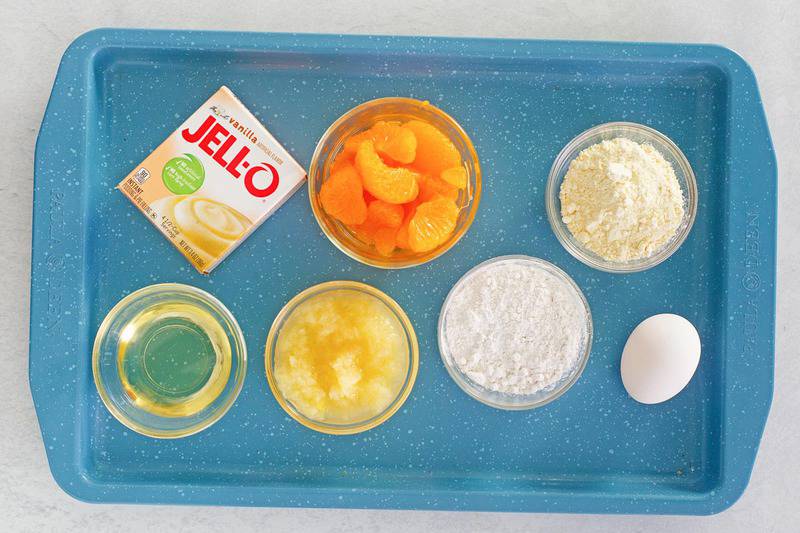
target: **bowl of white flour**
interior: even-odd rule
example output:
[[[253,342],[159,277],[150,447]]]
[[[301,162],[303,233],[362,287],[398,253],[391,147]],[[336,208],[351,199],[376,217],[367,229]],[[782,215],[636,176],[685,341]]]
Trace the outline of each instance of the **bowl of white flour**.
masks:
[[[448,372],[459,387],[470,396],[492,407],[511,410],[531,409],[549,403],[563,394],[577,381],[587,362],[591,348],[593,327],[589,305],[580,289],[566,273],[547,261],[523,255],[501,256],[484,262],[469,270],[454,286],[443,303],[438,326],[438,340],[441,357]]]
[[[615,273],[637,272],[650,268],[664,261],[676,251],[688,236],[694,221],[698,203],[696,179],[688,160],[676,144],[660,132],[643,125],[623,121],[596,126],[578,135],[563,148],[554,161],[547,183],[545,195],[548,218],[555,235],[567,251],[585,264],[600,270]]]

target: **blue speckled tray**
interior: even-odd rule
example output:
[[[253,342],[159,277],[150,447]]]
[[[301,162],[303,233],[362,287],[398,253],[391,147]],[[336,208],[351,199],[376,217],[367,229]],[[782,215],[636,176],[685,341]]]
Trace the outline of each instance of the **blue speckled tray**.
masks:
[[[716,513],[733,503],[746,486],[772,398],[776,172],[772,147],[753,73],[740,56],[714,46],[110,30],[98,30],[79,37],[64,54],[36,148],[31,320],[30,382],[50,465],[56,481],[71,495],[86,501],[243,505],[651,513]],[[333,248],[314,223],[305,190],[301,190],[208,277],[200,276],[113,186],[219,86],[226,83],[306,167],[317,140],[332,121],[358,103],[380,96],[399,95],[428,99],[454,116],[471,135],[485,171],[485,194],[473,227],[455,248],[430,265],[401,271],[385,271],[358,264]],[[124,295],[147,284],[172,281],[190,283],[217,295],[239,319],[252,356],[244,388],[234,407],[218,424],[196,436],[174,441],[153,440],[133,433],[114,420],[101,403],[91,379],[90,346],[102,316]],[[559,401],[529,412],[500,412],[470,399],[449,379],[437,353],[435,329],[440,306],[453,283],[474,264],[501,254],[527,254],[548,259],[570,273],[585,292],[594,314],[596,336],[589,364],[578,383]],[[333,279],[358,279],[388,292],[407,310],[420,338],[421,362],[416,386],[402,410],[381,427],[357,436],[324,436],[289,420],[269,393],[261,354],[271,320],[290,297],[310,285]],[[548,167],[565,142],[588,127],[612,120],[640,121],[667,134],[684,150],[698,176],[700,199],[697,221],[687,241],[670,260],[642,274],[612,275],[588,269],[560,247],[546,221],[543,196]],[[628,333],[643,317],[670,311],[689,318],[702,334],[703,354],[697,374],[681,394],[665,404],[645,406],[628,399],[619,378],[619,356]]]

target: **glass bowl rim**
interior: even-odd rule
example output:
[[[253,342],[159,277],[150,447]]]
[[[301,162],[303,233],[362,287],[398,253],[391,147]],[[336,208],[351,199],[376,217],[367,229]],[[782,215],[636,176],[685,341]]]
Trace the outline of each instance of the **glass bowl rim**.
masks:
[[[418,375],[419,355],[418,341],[413,325],[402,307],[393,299],[381,290],[362,282],[347,280],[332,280],[313,285],[299,292],[284,305],[274,319],[269,331],[265,347],[265,370],[268,383],[273,396],[284,411],[297,422],[310,429],[321,433],[335,435],[352,435],[372,429],[385,422],[399,410],[410,395]],[[366,420],[345,424],[333,424],[317,421],[307,417],[291,406],[278,385],[272,368],[278,336],[286,320],[298,305],[309,298],[328,291],[342,289],[359,291],[375,298],[388,307],[397,317],[408,339],[408,352],[409,364],[404,383],[397,395],[382,412]]]
[[[591,309],[583,292],[571,276],[554,264],[544,259],[521,254],[514,254],[494,257],[479,263],[471,268],[459,278],[449,291],[441,308],[437,328],[437,340],[441,359],[449,375],[461,390],[477,401],[494,408],[510,411],[521,411],[541,407],[554,401],[566,393],[579,379],[588,363],[592,348],[594,329]],[[580,357],[575,367],[571,370],[570,377],[559,386],[552,389],[547,396],[527,403],[506,403],[495,401],[480,394],[496,394],[513,398],[515,395],[490,390],[468,379],[450,360],[444,331],[445,319],[454,294],[464,281],[480,270],[491,267],[504,262],[523,262],[528,263],[555,276],[572,288],[585,313],[585,338]]]
[[[222,302],[211,294],[197,287],[180,283],[158,283],[145,286],[130,293],[118,301],[105,316],[96,333],[92,351],[92,368],[95,385],[102,402],[115,419],[128,428],[138,433],[149,437],[161,439],[175,439],[189,436],[200,432],[210,427],[223,417],[234,404],[243,387],[247,366],[247,350],[244,335],[234,316]],[[193,296],[208,304],[231,324],[234,342],[231,347],[232,360],[237,362],[236,371],[228,378],[234,380],[234,386],[223,403],[212,411],[207,417],[183,428],[164,430],[146,426],[132,420],[112,401],[100,371],[101,348],[106,340],[110,327],[124,309],[142,298],[162,294],[183,294]],[[163,418],[149,413],[152,417]]]
[[[645,125],[632,122],[618,121],[600,124],[587,129],[569,141],[556,156],[549,172],[545,190],[545,201],[548,221],[560,244],[574,257],[586,265],[598,270],[610,273],[620,274],[640,272],[652,268],[665,261],[679,249],[690,233],[695,221],[698,205],[698,192],[695,174],[687,158],[677,144],[664,134],[655,129]],[[678,232],[669,242],[654,254],[646,258],[625,262],[615,262],[606,260],[571,241],[571,233],[561,219],[560,213],[556,205],[563,177],[558,177],[562,170],[569,165],[574,158],[567,158],[578,146],[588,140],[614,130],[632,130],[648,139],[656,149],[665,148],[680,167],[674,170],[681,173],[685,178],[686,186],[681,188],[685,195],[686,208]]]
[[[425,264],[438,258],[455,246],[468,231],[475,219],[481,198],[482,190],[482,172],[477,152],[471,139],[461,125],[451,116],[440,108],[425,100],[407,97],[380,97],[363,102],[350,109],[334,121],[321,136],[314,150],[309,167],[307,189],[309,200],[314,217],[320,228],[331,243],[338,249],[349,257],[359,262],[370,266],[387,270],[409,268]],[[387,261],[366,257],[349,248],[334,235],[323,221],[331,217],[322,211],[315,201],[314,184],[321,179],[321,163],[323,146],[330,140],[337,128],[357,114],[387,104],[401,104],[429,109],[453,128],[462,140],[472,161],[475,185],[471,200],[466,207],[469,211],[462,227],[457,229],[446,244],[424,253],[421,257],[399,262]]]

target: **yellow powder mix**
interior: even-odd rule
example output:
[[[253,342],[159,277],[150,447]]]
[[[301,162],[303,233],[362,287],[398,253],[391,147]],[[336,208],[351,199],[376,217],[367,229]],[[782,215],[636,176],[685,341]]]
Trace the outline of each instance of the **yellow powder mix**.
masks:
[[[588,249],[609,261],[622,262],[646,258],[661,250],[676,234],[684,215],[684,201],[681,188],[672,165],[651,145],[638,143],[625,138],[616,138],[595,144],[585,149],[571,162],[560,189],[561,217],[573,236]]]

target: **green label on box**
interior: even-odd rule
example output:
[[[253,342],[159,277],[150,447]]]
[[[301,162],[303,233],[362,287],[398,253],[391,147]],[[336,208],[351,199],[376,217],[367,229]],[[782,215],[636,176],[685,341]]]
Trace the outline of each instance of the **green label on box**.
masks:
[[[184,157],[177,157],[168,161],[164,167],[162,173],[162,180],[167,189],[175,194],[184,195],[193,193],[201,187],[204,181],[205,175],[203,166],[196,156],[186,153]]]

